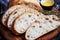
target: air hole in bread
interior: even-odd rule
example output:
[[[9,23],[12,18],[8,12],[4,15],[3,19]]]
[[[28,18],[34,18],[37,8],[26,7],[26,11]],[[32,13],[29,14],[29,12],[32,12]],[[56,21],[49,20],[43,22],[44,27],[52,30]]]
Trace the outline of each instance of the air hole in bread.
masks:
[[[19,31],[22,32],[24,31]]]
[[[39,28],[42,28],[42,26],[39,26]]]
[[[51,22],[53,21],[49,20],[50,23],[53,23]]]
[[[8,14],[5,15],[8,16]]]
[[[27,15],[30,17],[31,17],[31,15]]]
[[[39,16],[39,14],[36,15]]]
[[[31,36],[27,35],[28,38]]]
[[[49,18],[44,18],[47,20],[49,20]]]
[[[31,26],[34,28],[36,26]]]
[[[18,12],[16,12],[12,15],[14,15]]]
[[[52,19],[55,20],[54,16]]]
[[[35,23],[41,23],[37,20],[35,20]]]

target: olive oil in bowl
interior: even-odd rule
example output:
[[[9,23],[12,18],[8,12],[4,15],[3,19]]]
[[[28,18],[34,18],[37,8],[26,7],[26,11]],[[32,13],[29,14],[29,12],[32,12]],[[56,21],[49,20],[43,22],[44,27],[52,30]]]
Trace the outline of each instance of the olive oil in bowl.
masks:
[[[44,10],[51,10],[54,5],[54,0],[41,0],[41,3],[40,4]]]

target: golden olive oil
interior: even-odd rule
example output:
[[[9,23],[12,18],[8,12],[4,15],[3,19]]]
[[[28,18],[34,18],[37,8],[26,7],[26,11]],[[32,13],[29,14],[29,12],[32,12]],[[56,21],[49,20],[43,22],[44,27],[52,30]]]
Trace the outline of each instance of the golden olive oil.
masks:
[[[47,10],[51,10],[54,5],[54,1],[50,0],[42,0],[40,5],[41,5],[43,9]]]
[[[55,3],[53,2],[45,2],[41,5],[49,7],[47,6],[51,6]]]

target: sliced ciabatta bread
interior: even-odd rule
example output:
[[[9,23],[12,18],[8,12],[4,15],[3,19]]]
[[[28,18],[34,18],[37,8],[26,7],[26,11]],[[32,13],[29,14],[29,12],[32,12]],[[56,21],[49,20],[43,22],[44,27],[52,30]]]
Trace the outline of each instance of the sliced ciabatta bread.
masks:
[[[40,18],[34,21],[31,25],[26,32],[26,35],[25,36],[27,40],[34,40],[49,32],[54,30],[55,29],[59,26],[60,26],[60,19],[53,15],[48,15],[50,16],[44,16],[46,17],[41,16],[44,18]]]
[[[15,9],[20,7],[20,5],[15,5],[17,6],[14,6],[8,9],[5,13],[4,15],[3,13],[2,22],[6,27],[6,24],[8,17]]]
[[[32,10],[29,12],[23,12],[26,13],[17,18],[14,22],[13,29],[15,31],[12,31],[16,34],[21,34],[25,32],[28,28],[31,23],[36,19],[37,19],[42,16],[43,16],[43,14],[36,11],[36,10]]]
[[[7,24],[8,28],[11,28],[14,20],[19,16],[20,16],[26,12],[34,12],[34,9],[28,7],[28,6],[25,6],[21,7],[13,12],[11,14],[8,19]]]

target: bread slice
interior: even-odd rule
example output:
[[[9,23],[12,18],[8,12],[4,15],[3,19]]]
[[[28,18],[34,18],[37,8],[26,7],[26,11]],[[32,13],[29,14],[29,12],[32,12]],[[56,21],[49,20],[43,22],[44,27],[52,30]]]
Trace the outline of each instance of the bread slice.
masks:
[[[18,8],[9,15],[7,22],[7,26],[8,28],[12,27],[12,24],[16,17],[20,16],[21,15],[22,15],[26,8],[25,7],[27,6],[21,6]]]
[[[42,7],[40,5],[38,0],[18,0],[18,1],[14,0],[13,2],[10,2],[10,7],[15,5],[26,5],[32,8],[38,10],[39,12],[43,12],[43,10]],[[14,3],[13,3],[14,2]]]
[[[8,9],[5,13],[4,15],[3,13],[2,22],[6,27],[6,24],[8,17],[15,9],[20,7],[20,5],[16,5]]]
[[[13,12],[12,13],[9,17],[7,23],[8,28],[11,28],[14,20],[19,16],[23,15],[25,12],[33,12],[35,11],[27,6],[23,6],[19,8]]]
[[[18,34],[22,34],[28,29],[30,24],[36,19],[42,16],[43,14],[36,11],[36,10],[32,10],[29,12],[23,12],[26,13],[17,18],[14,22],[13,29],[14,31],[13,32],[18,35]]]
[[[34,21],[31,25],[26,32],[25,36],[27,40],[34,40],[49,32],[55,30],[59,25],[60,27],[60,22],[59,18],[58,18],[54,15],[51,15],[47,16],[44,17],[42,16],[44,18],[40,18]]]

